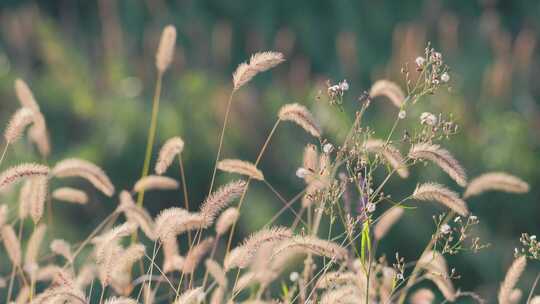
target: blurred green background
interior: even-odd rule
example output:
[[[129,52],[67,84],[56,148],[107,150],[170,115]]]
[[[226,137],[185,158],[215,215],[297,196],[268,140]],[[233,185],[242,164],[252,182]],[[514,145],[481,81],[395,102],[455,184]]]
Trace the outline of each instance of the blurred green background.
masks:
[[[207,192],[234,68],[256,51],[275,50],[283,52],[288,60],[275,69],[258,77],[236,95],[231,122],[225,138],[224,157],[254,160],[270,129],[280,106],[294,101],[308,105],[322,123],[325,135],[331,142],[339,143],[346,129],[345,114],[351,119],[357,105],[356,98],[377,79],[386,77],[403,84],[400,67],[421,54],[428,40],[441,52],[452,71],[451,90],[426,99],[407,115],[406,126],[415,126],[422,111],[452,114],[461,130],[446,146],[462,163],[471,178],[489,170],[506,171],[521,177],[530,183],[532,191],[524,196],[490,193],[469,202],[470,209],[482,220],[476,231],[491,247],[477,254],[467,253],[448,259],[462,277],[454,283],[463,290],[475,290],[492,302],[499,283],[511,261],[521,232],[540,233],[538,191],[540,179],[540,94],[538,41],[540,30],[540,1],[312,1],[170,1],[158,0],[136,1],[28,1],[2,0],[0,6],[0,117],[5,123],[18,106],[13,89],[14,80],[19,76],[28,82],[41,106],[50,130],[53,150],[49,164],[67,157],[79,157],[94,161],[105,169],[118,189],[130,189],[141,173],[155,79],[154,55],[162,27],[173,23],[178,29],[177,47],[173,65],[164,78],[156,148],[171,136],[179,135],[187,142],[184,152],[191,202],[202,202]],[[268,181],[287,198],[294,196],[304,186],[295,175],[304,145],[314,140],[290,124],[280,126],[260,166]],[[90,232],[116,205],[115,200],[108,200],[83,182],[69,181],[73,185],[87,189],[93,201],[84,207],[57,203],[53,205],[54,223],[50,233],[74,242]],[[433,231],[432,214],[441,210],[429,206],[407,213],[380,247],[392,262],[396,250],[409,261],[417,258]],[[266,223],[282,205],[264,185],[255,184],[250,190],[240,223],[241,234],[257,229]],[[413,170],[413,177],[405,181],[394,179],[386,192],[398,197],[408,195],[419,181],[437,180],[459,190],[439,169],[427,167]],[[345,113],[340,113],[317,100],[317,94],[326,90],[326,81],[337,82],[346,78],[351,87],[345,98]],[[389,132],[396,114],[389,103],[376,101],[369,111],[366,121],[381,138]],[[181,192],[148,193],[144,201],[153,215],[163,208],[181,204]],[[40,160],[30,144],[22,141],[11,149],[2,167],[23,161]],[[527,293],[540,268],[532,262],[520,285]],[[16,195],[3,194],[1,200],[16,204]],[[280,223],[290,223],[291,214],[286,212]],[[230,178],[218,173],[218,184]],[[2,262],[0,273],[8,273],[8,266]],[[177,169],[170,169],[168,175],[178,177]]]

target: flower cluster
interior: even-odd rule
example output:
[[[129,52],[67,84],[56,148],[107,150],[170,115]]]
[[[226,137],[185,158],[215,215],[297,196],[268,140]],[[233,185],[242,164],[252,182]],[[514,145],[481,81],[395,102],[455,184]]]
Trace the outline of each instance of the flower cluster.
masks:
[[[440,246],[438,250],[443,254],[455,255],[462,251],[469,250],[476,253],[476,252],[489,246],[489,244],[481,244],[479,237],[474,237],[470,235],[472,228],[480,222],[476,216],[472,215],[464,219],[463,217],[459,216],[455,217],[453,220],[449,221],[444,214],[438,216],[434,216],[434,219],[437,225],[437,231],[434,235],[436,242],[435,247]],[[470,245],[466,246],[467,239]]]
[[[530,235],[527,233],[522,233],[522,234],[520,238],[520,242],[523,246],[519,251],[516,247],[515,251],[515,255],[516,257],[521,256],[526,256],[531,259],[540,260],[540,243],[537,239],[536,235]]]
[[[332,85],[328,80],[327,85],[327,96],[328,94],[330,104],[334,105],[336,104],[341,105],[343,101],[343,97],[345,92],[349,90],[349,85],[346,79],[336,84]]]

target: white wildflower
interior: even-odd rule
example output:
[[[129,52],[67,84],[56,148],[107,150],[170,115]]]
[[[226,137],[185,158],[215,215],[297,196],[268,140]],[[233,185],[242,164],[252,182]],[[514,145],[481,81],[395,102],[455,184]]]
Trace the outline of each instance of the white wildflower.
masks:
[[[333,150],[333,145],[329,143],[328,143],[324,145],[323,148],[323,152],[327,154],[332,152]]]
[[[400,119],[405,119],[406,117],[406,111],[402,110],[398,113],[399,120]]]
[[[303,179],[304,178],[309,174],[309,170],[308,170],[304,168],[298,168],[296,172],[296,176]]]
[[[299,277],[299,273],[297,272],[291,272],[289,278],[292,282],[296,282],[297,281]]]
[[[416,58],[415,61],[418,67],[422,67],[423,66],[425,62],[425,58],[420,56]]]
[[[349,85],[347,81],[348,80],[343,80],[339,85],[339,86],[342,92],[343,91],[347,91],[349,89]]]
[[[440,227],[440,231],[444,234],[448,234],[451,230],[451,227],[447,224],[445,224]]]
[[[426,125],[433,126],[437,124],[437,117],[431,113],[427,112],[423,112],[420,116],[420,120],[421,124]]]
[[[450,75],[446,72],[444,72],[441,76],[441,81],[445,83],[449,81],[450,79]]]

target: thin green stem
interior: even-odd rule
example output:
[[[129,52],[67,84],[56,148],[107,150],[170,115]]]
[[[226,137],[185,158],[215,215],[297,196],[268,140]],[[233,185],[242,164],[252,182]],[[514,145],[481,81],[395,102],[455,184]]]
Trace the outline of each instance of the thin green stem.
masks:
[[[157,126],[157,122],[159,109],[160,96],[161,92],[162,78],[163,74],[160,72],[158,72],[155,90],[153,101],[151,118],[150,127],[148,132],[146,150],[144,162],[141,177],[142,179],[148,175],[151,157],[154,143]],[[137,205],[142,208],[144,197],[145,192],[143,188],[143,190],[139,192],[137,200]]]

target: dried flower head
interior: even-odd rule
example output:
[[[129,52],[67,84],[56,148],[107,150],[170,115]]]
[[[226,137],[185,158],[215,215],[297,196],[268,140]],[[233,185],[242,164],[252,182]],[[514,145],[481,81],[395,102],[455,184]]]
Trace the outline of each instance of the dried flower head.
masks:
[[[33,123],[34,119],[34,112],[32,109],[23,107],[23,108],[18,109],[15,113],[11,118],[8,124],[4,133],[4,137],[7,143],[12,143],[16,141],[21,136],[24,131],[26,127]]]
[[[179,183],[174,179],[169,177],[156,175],[149,175],[142,178],[137,181],[134,186],[133,189],[134,192],[142,192],[150,190],[171,190],[179,188]]]
[[[311,113],[303,106],[295,103],[282,106],[279,112],[278,116],[280,120],[285,121],[290,121],[294,122],[300,126],[306,131],[312,135],[316,137],[321,137],[321,131],[319,126],[316,122]]]
[[[172,137],[166,141],[159,152],[158,159],[155,166],[155,171],[157,175],[162,175],[172,163],[175,156],[180,154],[183,150],[184,146],[184,141],[179,137]]]
[[[451,209],[462,216],[466,216],[469,212],[466,203],[454,192],[450,190],[439,184],[433,183],[427,183],[418,185],[413,194],[411,198],[423,201],[435,201],[440,203]]]
[[[509,303],[513,303],[510,301],[510,297],[518,281],[525,269],[527,263],[525,255],[520,257],[516,258],[508,270],[506,276],[501,284],[498,296],[498,302],[504,304]]]
[[[249,63],[241,63],[233,74],[233,80],[234,90],[237,90],[241,87],[247,83],[255,76],[259,73],[265,71],[274,67],[279,64],[285,60],[282,53],[276,52],[261,52],[252,55],[250,59]]]
[[[196,269],[201,260],[210,250],[215,240],[211,237],[202,241],[197,245],[192,247],[189,251],[184,261],[182,269],[183,273],[187,273],[192,274]]]
[[[410,150],[408,156],[412,159],[423,159],[430,160],[438,166],[450,176],[454,180],[461,186],[463,187],[467,185],[467,177],[465,171],[461,166],[457,160],[446,150],[435,144],[423,143],[421,144],[413,145]]]
[[[374,230],[374,235],[375,239],[379,240],[383,238],[395,223],[400,219],[404,212],[403,208],[397,207],[393,207],[384,213],[380,218],[375,225]]]
[[[34,230],[28,242],[26,250],[25,257],[24,266],[25,270],[33,276],[38,268],[38,258],[40,251],[41,245],[43,241],[46,231],[47,227],[43,224],[38,224]]]
[[[173,25],[169,25],[164,28],[162,33],[156,55],[156,66],[159,72],[161,73],[165,72],[170,65],[173,59],[177,33],[176,34],[176,29]]]
[[[88,197],[86,193],[84,191],[77,189],[69,187],[63,187],[57,189],[53,191],[52,196],[54,199],[70,203],[81,204],[86,204],[88,201]]]
[[[29,200],[28,205],[30,209],[29,213],[34,223],[38,223],[41,218],[42,218],[44,211],[45,200],[47,195],[48,189],[48,178],[45,176],[37,176],[32,178],[32,184],[30,192],[28,198]]]
[[[49,173],[49,168],[43,165],[32,163],[25,163],[9,168],[0,174],[0,190],[24,178],[40,176],[47,176]]]
[[[529,185],[524,181],[514,176],[504,172],[490,172],[477,177],[470,182],[464,194],[465,198],[477,195],[487,191],[499,191],[513,193],[525,193],[529,191]]]
[[[21,266],[21,245],[12,226],[8,225],[4,225],[4,226],[0,228],[0,235],[4,244],[7,254],[11,262],[15,266]]]
[[[233,201],[242,195],[247,185],[245,181],[241,180],[237,180],[229,183],[221,187],[210,195],[202,204],[200,210],[201,215],[205,218],[208,226],[213,222],[217,215],[221,210],[225,208]]]
[[[70,158],[59,161],[52,170],[52,175],[58,178],[75,177],[80,177],[88,181],[101,192],[110,197],[114,194],[115,189],[107,175],[101,168],[90,162],[85,160],[74,158]]]
[[[223,235],[237,220],[240,214],[239,213],[238,209],[233,207],[229,207],[228,209],[224,210],[218,218],[216,222],[215,228],[217,236],[218,235]]]
[[[24,80],[23,80],[19,78],[15,80],[15,89],[16,95],[22,107],[30,108],[31,109],[37,112],[41,111],[40,110],[39,106],[35,99],[33,94],[29,87]]]
[[[401,88],[395,83],[391,81],[387,80],[377,80],[372,86],[370,90],[369,95],[373,98],[381,96],[387,97],[396,107],[401,108],[402,105],[405,99],[405,96]]]
[[[257,180],[264,180],[264,176],[262,172],[253,164],[249,162],[240,160],[232,159],[223,159],[217,163],[217,168],[225,172],[241,174]]]
[[[407,167],[401,154],[398,149],[388,143],[378,139],[370,139],[365,142],[365,147],[367,151],[376,153],[380,153],[386,160],[391,167],[397,172],[400,177],[405,178],[409,176],[409,172]]]

